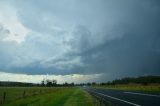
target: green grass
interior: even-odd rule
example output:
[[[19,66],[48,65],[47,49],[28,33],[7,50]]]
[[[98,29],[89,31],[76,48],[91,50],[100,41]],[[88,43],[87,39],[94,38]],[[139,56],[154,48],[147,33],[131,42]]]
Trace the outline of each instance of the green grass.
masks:
[[[65,106],[71,106],[71,104],[75,106],[93,106],[93,98],[85,91],[81,89],[77,89],[70,97],[67,101],[66,100]]]
[[[156,93],[160,94],[160,84],[153,85],[153,84],[148,85],[134,84],[121,84],[119,85],[111,85],[97,86],[95,87],[98,87],[110,89],[126,90],[133,91],[137,91],[147,93]]]
[[[3,104],[0,104],[0,105],[5,106],[83,106],[93,106],[93,100],[91,96],[86,92],[82,89],[78,88],[58,88],[50,88],[32,87],[28,88],[12,87],[13,88],[8,87],[6,88],[0,88],[0,96],[2,101],[3,92],[6,92],[6,99]],[[25,89],[26,95],[24,98],[23,95]],[[41,94],[40,92],[41,90]]]

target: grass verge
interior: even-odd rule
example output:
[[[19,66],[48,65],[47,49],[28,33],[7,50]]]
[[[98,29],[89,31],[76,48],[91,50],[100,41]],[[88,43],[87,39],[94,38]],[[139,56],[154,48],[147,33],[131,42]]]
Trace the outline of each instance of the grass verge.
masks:
[[[93,106],[93,99],[91,95],[87,92],[81,89],[76,89],[74,93],[69,97],[65,104],[65,106]]]
[[[0,93],[3,93],[5,91],[8,96],[6,96],[6,99],[3,104],[0,105],[5,106],[93,106],[93,101],[92,96],[87,93],[87,92],[82,89],[78,88],[39,88],[38,87],[34,88],[0,88]],[[30,95],[29,92],[37,91],[45,92],[40,94]],[[28,93],[29,96],[23,97],[21,97],[24,90]],[[15,97],[18,96],[19,98]]]

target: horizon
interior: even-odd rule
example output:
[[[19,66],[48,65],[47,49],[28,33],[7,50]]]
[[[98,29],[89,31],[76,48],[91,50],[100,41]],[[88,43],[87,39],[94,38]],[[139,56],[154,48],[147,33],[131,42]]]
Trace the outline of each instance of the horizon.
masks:
[[[109,83],[113,84],[113,82],[117,80],[121,80],[121,81],[127,78],[132,79],[142,78],[146,78],[149,77],[147,78],[152,77],[160,77],[160,75],[147,75],[143,76],[139,76],[129,77],[124,77],[111,80],[107,81],[99,82],[90,81],[86,82],[76,82],[72,81],[66,82],[68,81],[58,83],[60,82],[58,81],[57,80],[58,79],[53,79],[53,77],[47,78],[47,77],[42,79],[41,82],[32,82],[22,81],[14,80],[16,81],[12,80],[7,80],[9,81],[5,80],[0,80],[0,84],[1,82],[4,83],[9,82],[13,83],[11,82],[16,83],[23,83],[26,84],[24,83],[28,84],[26,83],[31,84],[37,84],[42,85],[42,81],[47,81],[48,80],[53,81],[51,80],[56,80],[56,86],[57,85],[62,85],[66,83],[68,84],[72,84],[73,82],[74,86],[76,85],[85,84],[83,85],[88,85],[88,82],[90,84],[95,83],[97,85],[101,85]],[[142,85],[144,84],[141,82],[139,83],[135,82],[131,82],[130,84],[132,85],[136,84],[137,86],[137,84]],[[150,85],[154,84],[158,84],[160,82],[157,83],[152,81],[152,83],[148,82],[146,83],[148,84],[152,84]],[[118,81],[117,85],[119,83]],[[128,83],[129,84],[129,81]]]
[[[160,75],[160,7],[160,2],[157,0],[123,0],[119,1],[105,0],[63,0],[45,0],[47,1],[39,0],[40,1],[32,0],[1,0],[0,3],[0,81],[19,81],[35,83],[40,83],[45,78],[52,79],[56,79],[58,83],[69,82],[81,83],[86,82],[105,82],[124,77],[134,77],[152,75]]]

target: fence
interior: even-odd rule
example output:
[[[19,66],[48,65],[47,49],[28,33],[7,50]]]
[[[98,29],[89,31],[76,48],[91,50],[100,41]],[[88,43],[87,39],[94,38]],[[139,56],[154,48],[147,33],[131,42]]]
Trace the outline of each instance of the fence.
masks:
[[[50,92],[50,90],[43,90],[39,89],[41,90],[24,90],[20,92],[15,93],[17,94],[11,94],[13,93],[8,91],[8,90],[1,92],[0,93],[0,105],[5,104],[3,103],[7,103],[18,99],[23,99],[27,97],[38,95]]]
[[[115,105],[109,101],[108,101],[102,97],[95,94],[92,92],[88,92],[93,96],[94,100],[94,106],[117,106]]]

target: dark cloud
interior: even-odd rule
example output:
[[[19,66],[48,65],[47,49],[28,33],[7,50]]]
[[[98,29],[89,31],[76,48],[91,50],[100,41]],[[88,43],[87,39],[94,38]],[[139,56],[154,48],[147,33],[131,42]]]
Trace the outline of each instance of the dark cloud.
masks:
[[[93,0],[89,0],[85,1],[83,0],[81,1],[72,1],[68,2],[54,1],[42,2],[44,1],[33,3],[36,1],[32,1],[14,3],[15,7],[19,7],[18,10],[18,17],[24,26],[36,32],[26,37],[26,42],[20,47],[30,51],[23,51],[27,56],[19,55],[23,53],[21,51],[18,56],[10,56],[20,62],[13,62],[14,64],[9,67],[3,68],[11,72],[23,73],[32,74],[70,74],[97,74],[102,73],[104,77],[99,80],[111,79],[124,76],[147,75],[159,75],[160,73],[160,11],[160,4],[159,0],[126,0],[128,1],[123,0],[119,1],[115,0],[99,0],[101,1]],[[0,54],[4,61],[7,61],[6,57],[11,54],[5,55],[4,49],[0,46],[1,50]],[[29,60],[28,57],[31,57],[31,54],[34,54],[33,59]],[[24,61],[19,66],[19,64],[23,59]],[[8,46],[9,50],[12,47]],[[0,27],[0,33],[1,31],[2,27]],[[2,66],[2,62],[0,62],[1,67]],[[28,10],[28,5],[30,7]],[[19,60],[20,57],[22,60]],[[18,50],[22,50],[20,48]]]
[[[126,10],[130,12],[131,12],[132,17],[127,17],[121,20],[123,22],[117,23],[117,27],[112,27],[113,32],[109,33],[112,36],[117,36],[112,40],[108,41],[108,38],[107,33],[104,28],[104,34],[106,34],[106,37],[102,44],[96,46],[88,49],[87,45],[83,45],[83,41],[87,41],[88,40],[85,36],[83,37],[85,40],[81,39],[82,45],[81,45],[83,49],[78,48],[83,52],[76,54],[82,56],[83,63],[87,65],[81,70],[85,70],[85,73],[104,73],[107,75],[112,75],[106,79],[108,79],[125,76],[144,75],[150,75],[154,74],[155,75],[160,74],[160,41],[160,20],[159,22],[160,14],[160,8],[158,4],[154,5],[153,4],[152,2],[148,1],[143,1],[143,3],[137,7],[133,8],[133,10]],[[118,35],[114,35],[115,34],[119,34],[123,36],[118,37]],[[128,15],[127,14],[122,12],[122,14]],[[83,51],[85,49],[88,50],[84,51]],[[88,35],[87,33],[86,36]],[[111,76],[113,75],[114,77]]]

